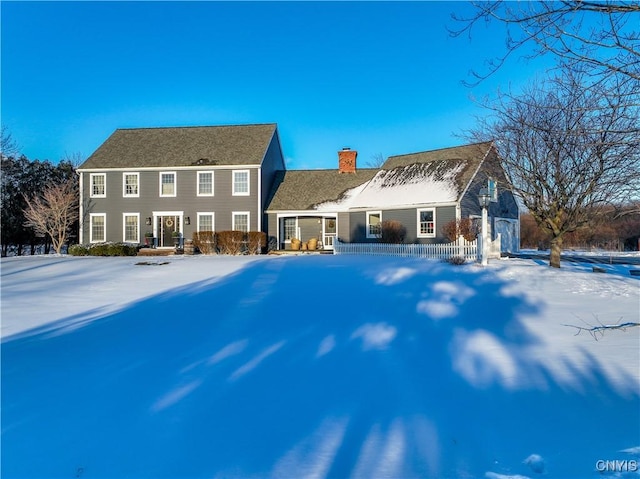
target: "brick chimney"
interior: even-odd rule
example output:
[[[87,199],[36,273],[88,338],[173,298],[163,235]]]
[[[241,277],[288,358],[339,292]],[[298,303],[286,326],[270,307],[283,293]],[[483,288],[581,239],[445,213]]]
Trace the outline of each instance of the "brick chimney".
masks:
[[[338,152],[339,162],[339,173],[356,173],[356,165],[357,151],[349,149],[347,146]]]

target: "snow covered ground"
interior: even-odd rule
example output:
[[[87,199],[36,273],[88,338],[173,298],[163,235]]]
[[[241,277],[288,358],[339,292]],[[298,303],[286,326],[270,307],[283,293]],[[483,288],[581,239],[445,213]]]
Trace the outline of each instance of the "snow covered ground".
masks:
[[[557,272],[535,260],[495,260],[485,269],[475,265],[456,266],[417,259],[312,255],[295,257],[176,257],[156,259],[124,258],[22,257],[1,260],[2,402],[2,477],[198,478],[237,477],[487,478],[492,479],[616,477],[640,477],[640,328],[608,332],[597,340],[570,327],[640,321],[640,281],[627,273],[631,266],[603,265],[609,274],[592,273],[590,265],[566,264]]]

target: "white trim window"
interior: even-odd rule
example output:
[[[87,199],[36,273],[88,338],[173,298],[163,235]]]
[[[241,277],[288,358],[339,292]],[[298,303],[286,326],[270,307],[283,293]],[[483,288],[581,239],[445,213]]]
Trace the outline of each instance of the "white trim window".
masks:
[[[436,238],[436,212],[434,208],[427,208],[425,209],[417,209],[417,237],[422,238]]]
[[[128,243],[140,243],[139,227],[140,219],[140,213],[123,213],[123,242]]]
[[[250,229],[250,212],[232,212],[232,230],[248,232]]]
[[[283,229],[284,241],[289,242],[293,238],[297,237],[297,218],[293,217],[283,218]]]
[[[233,196],[250,196],[250,174],[249,170],[233,170],[232,173],[233,183],[232,188]]]
[[[90,173],[90,197],[95,198],[106,198],[106,173]]]
[[[123,197],[139,197],[139,172],[123,172]]]
[[[214,171],[197,171],[197,196],[214,196]]]
[[[90,218],[89,216],[90,223],[89,227],[90,239],[90,243],[98,243],[106,241],[106,213],[90,213]]]
[[[159,177],[159,197],[176,197],[177,185],[176,176],[176,172],[160,172]]]
[[[366,237],[370,239],[377,238],[381,238],[382,211],[372,211],[366,213]]]
[[[197,232],[206,231],[215,231],[215,212],[197,212]]]

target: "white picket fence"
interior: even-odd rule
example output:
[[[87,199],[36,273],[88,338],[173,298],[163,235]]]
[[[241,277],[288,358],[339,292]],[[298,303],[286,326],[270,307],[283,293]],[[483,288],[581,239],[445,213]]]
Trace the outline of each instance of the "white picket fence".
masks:
[[[392,256],[415,257],[434,259],[446,260],[453,257],[463,257],[469,261],[476,261],[478,258],[478,240],[470,242],[461,238],[459,241],[445,244],[394,244],[372,243],[344,243],[336,240],[334,244],[334,254],[361,255],[379,255]]]
[[[447,260],[453,257],[463,257],[468,261],[480,261],[480,255],[478,247],[479,240],[468,241],[461,237],[458,241],[444,244],[394,244],[372,243],[343,243],[337,238],[334,243],[334,254],[359,255],[378,255],[412,257],[419,257],[431,259]],[[501,251],[501,236],[499,233],[496,239],[489,242],[488,255],[489,258],[499,258]]]

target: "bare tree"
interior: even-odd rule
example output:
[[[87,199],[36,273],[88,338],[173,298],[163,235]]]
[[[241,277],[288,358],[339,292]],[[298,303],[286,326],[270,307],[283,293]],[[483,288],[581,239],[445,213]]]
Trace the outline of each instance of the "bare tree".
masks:
[[[56,253],[60,255],[62,247],[68,238],[72,227],[78,218],[78,194],[77,183],[71,179],[63,183],[50,186],[45,189],[41,196],[37,195],[30,198],[25,196],[26,206],[24,213],[26,219],[25,226],[34,228],[38,235],[49,235]]]
[[[385,159],[382,153],[379,153],[381,152],[371,155],[370,160],[364,164],[369,168],[381,168],[384,163],[385,163]]]
[[[520,95],[502,94],[494,101],[485,105],[492,113],[482,120],[472,137],[479,140],[493,139],[500,154],[502,163],[512,187],[536,221],[551,237],[550,266],[559,268],[563,237],[587,222],[602,207],[635,197],[640,189],[640,118],[638,92],[631,81],[621,81],[620,77],[613,77],[606,88],[585,88],[583,75],[564,72],[559,76],[540,84],[530,86]]]
[[[19,151],[19,146],[13,138],[10,132],[6,126],[2,125],[0,128],[0,157],[5,158],[11,157],[17,155]]]
[[[491,75],[516,51],[520,51],[526,45],[534,45],[532,57],[549,53],[557,57],[560,64],[572,68],[589,69],[592,74],[601,75],[620,74],[640,82],[640,0],[624,1],[599,0],[591,1],[527,1],[511,2],[497,0],[493,1],[472,1],[476,13],[468,17],[452,15],[455,20],[462,23],[462,28],[450,31],[451,35],[471,34],[472,28],[479,23],[497,21],[506,27],[506,50],[503,55],[488,62],[489,73],[472,72],[477,82]]]

